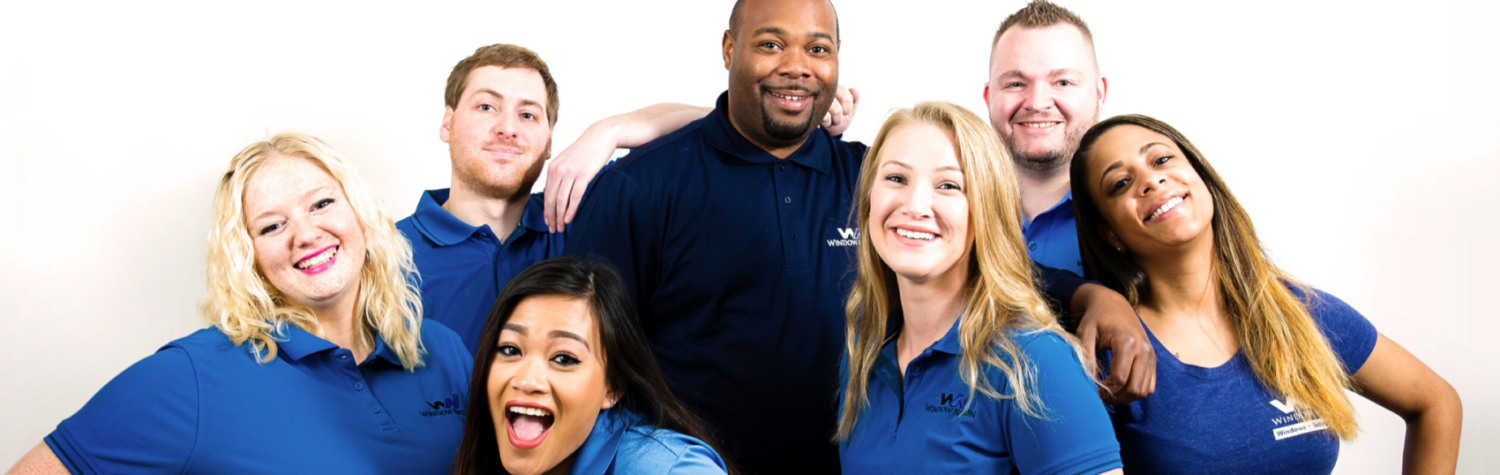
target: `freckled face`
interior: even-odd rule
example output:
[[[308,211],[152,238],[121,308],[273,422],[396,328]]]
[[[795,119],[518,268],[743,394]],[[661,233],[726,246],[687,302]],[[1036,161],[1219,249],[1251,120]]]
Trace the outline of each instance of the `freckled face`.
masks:
[[[353,308],[352,302],[357,296],[365,251],[362,228],[339,183],[326,171],[309,160],[297,157],[276,156],[266,161],[247,180],[243,200],[247,228],[254,243],[256,268],[276,290],[294,302],[316,310],[331,308]]]
[[[891,132],[878,152],[877,182],[871,187],[869,223],[872,243],[883,261],[901,278],[919,282],[955,273],[966,273],[972,240],[967,232],[969,213],[964,176],[961,170],[953,138],[945,131],[928,124],[915,123],[901,126]]]
[[[545,108],[547,101],[545,85],[539,72],[528,68],[504,68],[497,66],[484,66],[471,71],[456,109],[446,109],[439,138],[449,144],[455,185],[466,187],[483,196],[502,199],[512,197],[519,193],[528,193],[539,176],[550,153],[551,130]]]
[[[1134,125],[1120,125],[1106,131],[1091,148],[1085,159],[1091,194],[1107,225],[1105,240],[1134,254],[1147,255],[1176,252],[1185,245],[1212,239],[1211,222],[1214,211],[1213,199],[1203,181],[1175,142],[1162,134]]]
[[[519,475],[539,474],[570,464],[575,453],[588,437],[601,411],[612,407],[613,403],[606,381],[605,364],[593,315],[586,301],[558,295],[543,295],[525,298],[516,308],[500,333],[489,375],[487,390],[502,463],[508,472]]]

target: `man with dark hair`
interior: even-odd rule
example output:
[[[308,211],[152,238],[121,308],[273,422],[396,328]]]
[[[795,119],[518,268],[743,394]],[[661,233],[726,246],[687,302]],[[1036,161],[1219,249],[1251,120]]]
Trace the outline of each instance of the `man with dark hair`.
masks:
[[[1016,168],[1026,224],[1023,230],[1032,259],[1042,265],[1083,274],[1069,182],[1069,164],[1083,134],[1097,122],[1107,91],[1107,79],[1099,72],[1090,30],[1077,14],[1044,0],[1036,0],[1003,20],[992,41],[989,78],[984,90],[991,124],[1007,146]],[[1065,326],[1076,329],[1087,351],[1109,349],[1113,357],[1109,376],[1105,381],[1110,402],[1127,402],[1150,395],[1154,390],[1155,356],[1144,330],[1124,298],[1098,284],[1084,284],[1072,296],[1070,314],[1083,314],[1080,303],[1089,300],[1091,313],[1105,318],[1064,318]]]

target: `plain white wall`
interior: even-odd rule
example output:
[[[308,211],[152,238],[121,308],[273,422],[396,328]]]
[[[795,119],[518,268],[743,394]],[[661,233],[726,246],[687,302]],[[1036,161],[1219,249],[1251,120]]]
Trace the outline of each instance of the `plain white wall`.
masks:
[[[187,2],[6,2],[0,5],[0,320],[0,468],[8,466],[117,373],[165,343],[204,326],[195,309],[204,292],[203,244],[215,180],[241,146],[287,129],[322,136],[361,166],[397,220],[411,213],[422,189],[448,186],[447,146],[437,139],[444,82],[453,64],[481,45],[502,42],[528,45],[549,62],[562,92],[553,150],[560,151],[594,120],[665,100],[708,105],[727,84],[718,46],[732,1],[647,1],[489,2],[402,4],[270,2],[224,6]],[[1485,245],[1500,229],[1494,221],[1500,172],[1500,55],[1494,2],[1272,2],[1063,1],[1090,22],[1111,88],[1104,114],[1145,113],[1175,124],[1202,149],[1250,211],[1276,260],[1299,277],[1345,299],[1457,387],[1467,407],[1460,473],[1491,471],[1497,466],[1496,346],[1494,253]],[[926,100],[954,101],[984,115],[981,94],[992,31],[1023,1],[910,2],[842,1],[841,81],[863,91],[860,113],[847,137],[869,141],[888,110]],[[1339,473],[1398,472],[1404,425],[1398,417],[1356,397],[1364,434],[1341,452]]]

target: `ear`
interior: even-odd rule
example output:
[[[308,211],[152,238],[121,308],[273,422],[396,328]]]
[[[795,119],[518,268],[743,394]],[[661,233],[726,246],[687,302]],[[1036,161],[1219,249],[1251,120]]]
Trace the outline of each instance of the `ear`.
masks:
[[[544,162],[550,160],[552,149],[553,140],[549,134],[547,143],[544,150],[539,158]]]
[[[1119,250],[1125,248],[1123,244],[1109,226],[1101,224],[1097,226],[1097,231],[1101,238],[1110,246],[1116,250]]]
[[[990,98],[989,99],[990,91],[990,86],[989,82],[986,82],[983,89],[983,98],[985,103],[987,107],[989,106]]]
[[[722,53],[726,71],[730,68],[730,62],[733,54],[734,40],[730,30],[725,30],[722,41]]]
[[[1099,77],[1097,87],[1096,85],[1098,96],[1098,109],[1102,111],[1106,98],[1108,89],[1108,79],[1101,73]]]
[[[442,121],[440,131],[440,139],[447,144],[450,140],[451,131],[450,133],[452,119],[454,114],[454,109],[450,107],[445,107],[445,112]]]
[[[602,402],[600,410],[611,409],[618,401],[620,394],[614,391],[610,391],[606,394],[606,398]]]

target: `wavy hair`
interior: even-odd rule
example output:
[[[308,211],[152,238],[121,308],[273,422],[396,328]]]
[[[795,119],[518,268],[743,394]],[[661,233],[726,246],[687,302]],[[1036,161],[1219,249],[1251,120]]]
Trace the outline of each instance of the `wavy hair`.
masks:
[[[1009,154],[989,126],[975,114],[959,106],[943,102],[923,102],[910,109],[899,109],[884,123],[866,157],[860,173],[859,202],[854,213],[859,232],[857,277],[846,305],[846,353],[849,367],[836,441],[849,439],[862,411],[868,407],[867,389],[870,371],[887,339],[889,323],[900,314],[900,300],[893,270],[878,255],[871,242],[870,199],[884,143],[896,129],[909,124],[929,124],[951,134],[967,186],[970,261],[965,287],[967,307],[957,327],[962,350],[958,373],[968,387],[971,404],[976,391],[994,399],[1012,399],[1025,414],[1041,418],[1045,410],[1035,391],[1035,369],[1007,333],[1011,331],[1052,331],[1072,345],[1082,365],[1082,349],[1077,339],[1063,330],[1036,287],[1033,268],[1021,232],[1023,222],[1017,180]],[[1012,394],[1001,394],[984,375],[991,368],[1004,375]]]
[[[1120,125],[1134,125],[1160,134],[1174,141],[1209,191],[1215,209],[1211,221],[1214,249],[1213,270],[1222,302],[1230,316],[1242,350],[1259,382],[1295,403],[1300,416],[1319,415],[1338,438],[1351,439],[1358,430],[1352,406],[1345,391],[1352,386],[1348,374],[1303,303],[1291,290],[1296,287],[1311,300],[1315,295],[1272,262],[1261,245],[1250,217],[1200,151],[1180,132],[1160,120],[1141,115],[1121,115],[1097,123],[1083,137],[1070,170],[1076,220],[1085,275],[1123,294],[1132,305],[1139,306],[1142,296],[1150,294],[1151,278],[1128,256],[1113,249],[1096,230],[1106,224],[1087,184],[1087,163],[1091,149],[1105,132]]]
[[[232,159],[228,170],[219,182],[207,244],[207,295],[199,307],[205,319],[220,329],[237,345],[249,342],[256,359],[264,365],[276,357],[279,337],[287,323],[322,337],[322,327],[311,310],[288,299],[258,271],[252,238],[247,228],[243,199],[247,182],[263,164],[276,157],[294,157],[308,160],[330,174],[340,185],[359,222],[366,243],[355,310],[357,339],[371,344],[375,334],[396,353],[404,368],[412,371],[424,364],[420,333],[422,310],[417,283],[409,277],[417,275],[410,246],[383,210],[379,200],[351,163],[321,140],[308,135],[287,132],[247,146]]]

